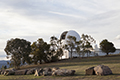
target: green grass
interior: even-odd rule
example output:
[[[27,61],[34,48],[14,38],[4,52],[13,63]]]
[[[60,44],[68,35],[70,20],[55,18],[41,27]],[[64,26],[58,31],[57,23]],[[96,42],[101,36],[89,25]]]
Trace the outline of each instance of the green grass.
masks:
[[[39,65],[34,65],[21,67],[21,69],[25,68],[40,67],[44,68],[45,67],[58,67],[62,69],[65,69],[76,70],[76,72],[74,76],[44,76],[34,77],[34,75],[18,75],[6,76],[0,75],[0,79],[2,80],[3,79],[10,80],[8,79],[16,80],[14,79],[19,80],[35,80],[37,79],[40,80],[38,79],[43,80],[120,80],[120,55],[116,55],[118,56],[113,56],[99,57],[85,58],[81,59],[77,58],[70,60],[72,59],[68,60],[65,60],[52,63],[48,63]],[[87,69],[87,68],[99,65],[102,65],[100,64],[110,67],[111,71],[112,69],[113,75],[102,76],[92,75],[85,75],[85,69]]]

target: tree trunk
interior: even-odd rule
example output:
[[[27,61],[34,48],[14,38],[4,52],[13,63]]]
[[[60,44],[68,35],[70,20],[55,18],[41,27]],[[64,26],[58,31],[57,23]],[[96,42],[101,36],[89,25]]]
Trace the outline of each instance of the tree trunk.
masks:
[[[80,52],[79,54],[79,60],[80,58]]]
[[[82,57],[84,57],[84,52],[82,52]]]
[[[87,53],[87,58],[88,56],[88,51]]]
[[[42,64],[42,61],[40,60],[39,64]]]
[[[71,60],[72,58],[72,47],[71,49]]]
[[[106,53],[106,55],[107,57],[109,53]]]

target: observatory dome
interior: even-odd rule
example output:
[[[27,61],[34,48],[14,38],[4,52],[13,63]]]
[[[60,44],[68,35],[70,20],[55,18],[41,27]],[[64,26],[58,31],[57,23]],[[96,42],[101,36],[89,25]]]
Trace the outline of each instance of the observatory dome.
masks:
[[[64,44],[68,44],[67,43],[68,38],[66,37],[71,36],[72,36],[76,37],[76,41],[80,41],[80,36],[77,32],[73,30],[68,30],[70,31],[65,31],[61,34],[60,39],[64,46]]]
[[[72,36],[76,37],[76,41],[80,41],[80,37],[78,33],[76,31],[72,30],[68,31],[68,33],[66,35],[65,39],[66,41],[68,36]]]

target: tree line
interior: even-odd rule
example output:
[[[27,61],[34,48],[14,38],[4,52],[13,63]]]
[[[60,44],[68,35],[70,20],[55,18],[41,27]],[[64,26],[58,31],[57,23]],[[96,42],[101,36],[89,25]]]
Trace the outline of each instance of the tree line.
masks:
[[[63,45],[62,44],[61,40],[57,39],[57,37],[53,36],[50,37],[50,42],[49,44],[46,42],[41,38],[40,38],[36,41],[31,44],[32,43],[24,39],[21,39],[17,38],[13,39],[13,38],[7,41],[7,45],[6,45],[5,49],[4,49],[7,55],[7,58],[10,59],[11,63],[7,63],[11,66],[16,67],[14,68],[18,68],[22,65],[20,64],[26,64],[24,63],[30,64],[34,63],[35,64],[42,64],[43,62],[46,63],[52,62],[56,61],[60,59],[61,56],[62,58],[63,53],[63,49],[67,49],[70,52],[71,56],[70,58],[72,58],[73,51],[75,50],[79,56],[79,58],[81,54],[83,57],[86,53],[88,58],[90,56],[88,55],[92,52],[89,50],[93,49],[92,44],[94,44],[96,42],[93,37],[92,37],[89,35],[82,34],[81,39],[80,41],[76,41],[76,37],[72,36],[68,36],[67,44]],[[108,56],[109,52],[114,52],[115,50],[114,44],[112,42],[108,42],[108,40],[104,39],[106,40],[103,40],[100,44],[101,50],[107,54]]]
[[[52,36],[50,39],[50,44],[49,44],[46,42],[41,38],[40,38],[36,41],[31,44],[32,43],[24,39],[15,38],[14,40],[13,38],[7,41],[7,45],[6,45],[5,49],[4,49],[7,55],[7,58],[10,59],[11,63],[8,63],[9,65],[14,67],[17,68],[22,64],[28,63],[26,64],[33,64],[31,63],[38,64],[36,63],[42,64],[44,62],[46,63],[55,61],[59,60],[59,57],[61,57],[63,53],[61,48],[57,46],[58,44],[58,42],[55,42],[59,40],[54,36]]]

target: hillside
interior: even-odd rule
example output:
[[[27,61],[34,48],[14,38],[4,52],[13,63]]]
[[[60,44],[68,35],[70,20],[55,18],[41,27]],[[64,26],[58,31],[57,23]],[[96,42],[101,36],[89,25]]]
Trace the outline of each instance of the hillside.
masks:
[[[6,63],[8,62],[4,60],[1,60],[0,63],[0,70],[3,65],[5,66],[5,64],[8,68],[10,66]]]
[[[84,58],[80,59],[79,58],[75,58],[71,60],[71,59],[68,60],[64,60],[52,63],[48,63],[39,65],[33,65],[25,66],[21,67],[21,69],[25,69],[26,67],[26,69],[36,67],[60,67],[62,69],[69,69],[76,70],[76,72],[74,76],[62,76],[64,77],[60,76],[43,76],[35,77],[32,75],[26,75],[10,76],[2,76],[2,75],[0,76],[2,80],[3,79],[19,79],[17,80],[21,79],[19,80],[24,79],[31,79],[35,80],[33,79],[37,80],[35,79],[45,80],[49,79],[50,80],[74,80],[72,79],[77,80],[120,80],[120,55],[115,55],[113,56],[97,57],[88,58]],[[113,75],[101,76],[94,75],[88,76],[90,75],[85,75],[85,69],[87,69],[89,67],[100,65],[102,65],[100,64],[107,66],[109,66],[111,69],[113,73]]]

